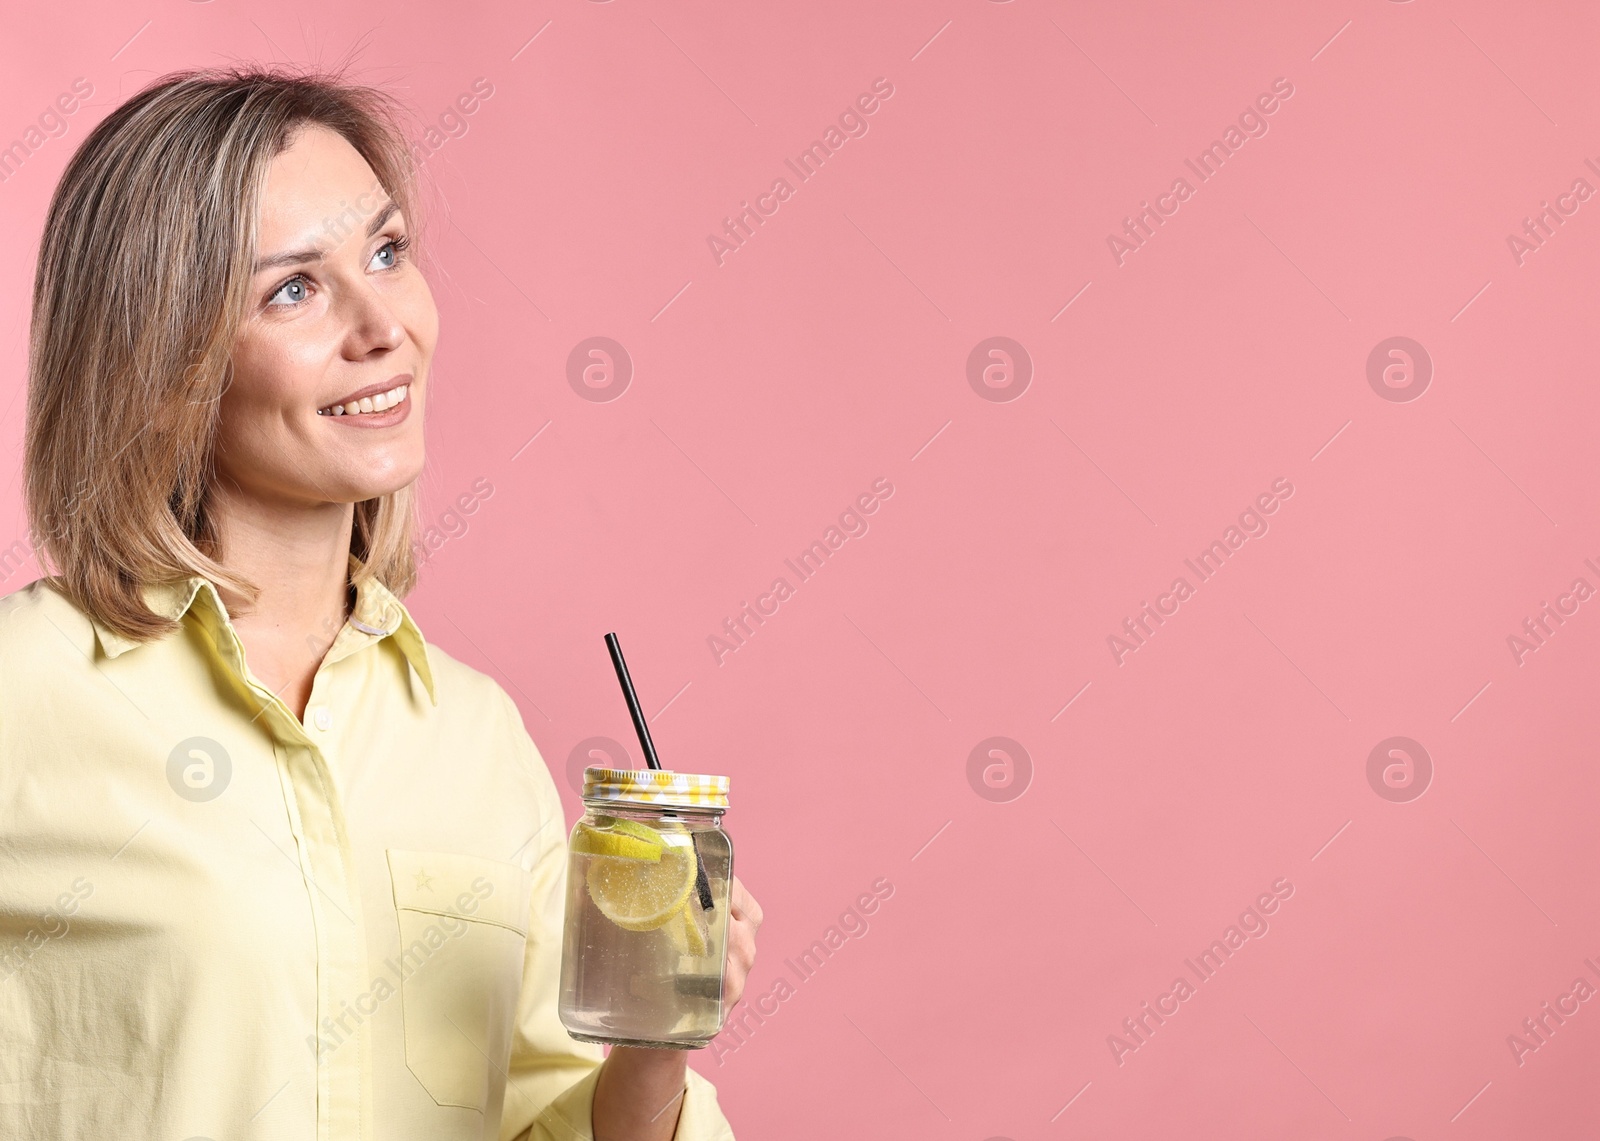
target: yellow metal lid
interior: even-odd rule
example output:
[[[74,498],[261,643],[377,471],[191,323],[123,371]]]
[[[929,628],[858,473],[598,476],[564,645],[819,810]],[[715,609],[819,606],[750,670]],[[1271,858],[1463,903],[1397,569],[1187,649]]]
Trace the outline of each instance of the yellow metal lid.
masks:
[[[727,809],[729,782],[728,776],[684,773],[667,770],[626,770],[589,766],[584,772],[583,798],[595,800]]]

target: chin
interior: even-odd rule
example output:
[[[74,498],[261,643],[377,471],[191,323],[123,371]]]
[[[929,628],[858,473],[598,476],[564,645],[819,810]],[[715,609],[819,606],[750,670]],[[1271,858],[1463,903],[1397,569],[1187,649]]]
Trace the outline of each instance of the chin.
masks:
[[[421,474],[420,470],[415,474],[411,475],[406,478],[392,481],[375,482],[367,487],[357,498],[359,500],[376,499],[402,491],[414,485]]]
[[[347,478],[338,482],[345,484],[344,494],[339,497],[346,502],[358,502],[382,497],[402,490],[414,484],[422,475],[424,464],[419,456],[415,463],[385,464],[378,470],[370,470],[359,473],[346,473]]]

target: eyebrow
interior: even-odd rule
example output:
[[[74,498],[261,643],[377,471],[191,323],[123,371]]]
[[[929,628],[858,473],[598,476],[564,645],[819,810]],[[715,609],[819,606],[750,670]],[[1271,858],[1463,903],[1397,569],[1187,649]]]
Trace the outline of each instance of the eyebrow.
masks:
[[[260,258],[255,264],[253,272],[259,273],[267,269],[318,262],[324,259],[326,251],[316,248],[287,251]],[[367,227],[366,236],[370,238],[376,235],[399,209],[398,203],[391,199],[384,207],[379,210]]]

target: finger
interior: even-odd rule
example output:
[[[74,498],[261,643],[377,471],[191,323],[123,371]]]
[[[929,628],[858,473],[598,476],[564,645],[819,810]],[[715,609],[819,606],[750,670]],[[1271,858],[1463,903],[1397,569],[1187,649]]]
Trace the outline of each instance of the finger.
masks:
[[[742,918],[748,919],[755,927],[759,927],[764,919],[762,909],[736,875],[732,882],[730,897],[731,914],[736,920]]]
[[[730,961],[723,980],[723,995],[730,1009],[742,999],[748,980],[748,971],[739,967],[736,961]]]
[[[725,974],[724,991],[730,1005],[738,1002],[742,997],[755,961],[756,954],[753,939],[742,929],[730,930],[727,969]]]
[[[730,954],[736,956],[748,950],[749,957],[753,959],[756,942],[756,927],[747,914],[746,915],[732,919],[727,928],[727,938]]]
[[[729,962],[731,967],[736,967],[741,976],[748,974],[753,967],[757,954],[754,936],[745,928],[735,928],[730,931],[729,940]]]

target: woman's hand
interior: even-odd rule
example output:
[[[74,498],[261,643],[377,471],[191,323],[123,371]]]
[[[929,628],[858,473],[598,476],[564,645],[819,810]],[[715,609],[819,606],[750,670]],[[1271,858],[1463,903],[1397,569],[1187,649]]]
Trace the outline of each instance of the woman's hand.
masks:
[[[763,914],[760,906],[735,876],[732,881],[730,893],[730,921],[727,934],[728,954],[724,985],[724,999],[730,1011],[741,999],[749,972],[756,958],[756,932],[763,920]]]
[[[686,1052],[680,1051],[616,1045],[609,1053],[594,1092],[591,1119],[595,1141],[669,1141],[675,1134],[685,1084]],[[763,920],[763,910],[735,876],[730,886],[727,960],[724,977],[724,1001],[729,1012],[740,1000],[756,956],[756,932]]]

